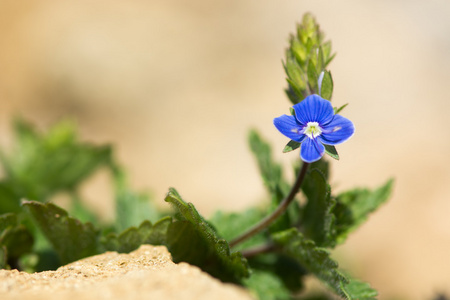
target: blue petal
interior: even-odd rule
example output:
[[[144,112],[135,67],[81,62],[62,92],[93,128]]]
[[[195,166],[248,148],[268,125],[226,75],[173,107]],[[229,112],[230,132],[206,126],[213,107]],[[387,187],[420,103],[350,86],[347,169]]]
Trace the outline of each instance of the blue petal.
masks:
[[[355,130],[354,126],[352,122],[346,118],[339,115],[335,115],[332,121],[325,126],[322,127],[322,134],[318,137],[324,144],[333,145],[339,144],[349,139],[353,135]]]
[[[316,139],[306,138],[302,143],[301,145],[300,154],[302,160],[308,163],[310,163],[314,162],[318,160],[323,156],[325,151],[325,147]]]
[[[276,128],[283,134],[289,138],[295,141],[300,142],[305,138],[305,136],[302,132],[302,128],[300,124],[298,124],[294,116],[282,115],[281,117],[275,118],[273,122]]]
[[[319,96],[314,94],[307,97],[301,102],[293,106],[297,120],[301,123],[306,125],[309,122],[317,122],[321,125],[325,125],[333,120],[334,111],[330,101],[324,99]]]

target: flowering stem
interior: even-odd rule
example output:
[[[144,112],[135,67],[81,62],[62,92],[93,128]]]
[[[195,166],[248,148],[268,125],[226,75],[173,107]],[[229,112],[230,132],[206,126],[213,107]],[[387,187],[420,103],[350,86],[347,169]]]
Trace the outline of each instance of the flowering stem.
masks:
[[[241,252],[243,256],[243,257],[248,258],[253,257],[259,254],[274,252],[272,251],[276,250],[276,246],[274,244],[270,243],[268,244],[266,244],[258,246],[253,248],[242,250]]]
[[[233,247],[237,245],[258,233],[267,227],[273,222],[281,215],[285,212],[290,203],[293,201],[301,186],[306,174],[307,170],[309,166],[309,163],[304,162],[297,178],[295,182],[288,195],[271,214],[266,217],[257,224],[230,242],[230,247]]]

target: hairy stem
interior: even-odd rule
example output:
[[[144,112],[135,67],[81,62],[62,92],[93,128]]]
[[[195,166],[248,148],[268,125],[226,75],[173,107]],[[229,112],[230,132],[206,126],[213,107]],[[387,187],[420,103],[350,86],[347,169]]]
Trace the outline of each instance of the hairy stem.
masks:
[[[295,196],[298,192],[305,177],[307,170],[309,166],[309,163],[304,162],[297,178],[295,182],[288,195],[271,214],[266,217],[257,224],[230,242],[230,247],[233,247],[239,244],[253,236],[269,226],[273,222],[281,215],[285,212],[290,203],[294,200]]]
[[[243,257],[248,258],[255,256],[259,254],[273,252],[276,248],[276,246],[274,244],[270,243],[271,244],[266,244],[258,246],[253,248],[242,250],[241,252],[243,256]]]

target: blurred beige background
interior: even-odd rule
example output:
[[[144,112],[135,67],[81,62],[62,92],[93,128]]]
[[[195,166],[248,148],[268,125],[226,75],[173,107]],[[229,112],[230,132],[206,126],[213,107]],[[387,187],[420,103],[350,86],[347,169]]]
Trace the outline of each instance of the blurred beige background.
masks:
[[[353,139],[339,147],[342,160],[333,163],[333,185],[337,191],[356,186],[375,187],[393,175],[396,179],[395,192],[390,202],[384,206],[336,252],[342,265],[369,282],[380,291],[380,299],[429,299],[437,292],[450,292],[450,157],[450,135],[447,131],[450,106],[448,90],[450,79],[450,2],[443,0],[417,1],[395,0],[349,1],[189,0],[120,1],[114,0],[67,1],[49,0],[30,1],[1,0],[0,5],[0,143],[7,146],[11,139],[10,124],[12,116],[19,113],[34,121],[43,128],[61,118],[70,117],[78,122],[83,139],[100,143],[110,142],[116,145],[118,159],[127,167],[136,189],[151,189],[157,202],[161,203],[169,186],[176,187],[185,199],[192,202],[207,216],[217,209],[239,210],[264,200],[265,193],[254,162],[246,143],[248,128],[257,128],[273,144],[277,158],[287,164],[298,157],[298,153],[280,155],[287,140],[272,126],[272,119],[288,111],[289,103],[282,90],[286,87],[281,63],[289,35],[307,10],[314,13],[338,55],[330,66],[335,82],[334,105],[350,104],[342,114],[354,121],[357,131]],[[94,189],[90,197],[103,204],[107,197]],[[101,185],[106,181],[98,176],[94,181]]]

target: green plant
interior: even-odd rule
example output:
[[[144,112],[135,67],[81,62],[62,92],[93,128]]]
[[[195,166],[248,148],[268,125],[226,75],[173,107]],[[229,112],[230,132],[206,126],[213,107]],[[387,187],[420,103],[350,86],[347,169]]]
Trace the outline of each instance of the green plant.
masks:
[[[33,271],[48,270],[84,257],[109,251],[130,252],[143,244],[166,245],[176,263],[184,261],[197,266],[223,281],[235,283],[246,287],[261,299],[328,299],[329,295],[299,296],[306,276],[315,276],[326,285],[331,293],[347,299],[374,299],[377,293],[370,285],[355,279],[344,273],[330,255],[332,249],[346,240],[347,236],[366,220],[369,215],[388,199],[393,185],[392,179],[374,190],[359,188],[337,194],[333,193],[328,178],[330,163],[321,156],[325,153],[335,159],[340,159],[334,145],[353,135],[351,122],[337,115],[345,106],[332,109],[329,103],[333,93],[333,79],[327,68],[333,57],[330,41],[324,41],[324,36],[315,20],[310,14],[306,14],[291,39],[284,64],[288,85],[286,93],[294,107],[291,111],[292,116],[281,116],[275,126],[292,140],[285,146],[284,153],[300,147],[303,163],[298,162],[293,165],[294,172],[299,175],[292,186],[284,176],[281,164],[273,160],[271,146],[253,129],[249,135],[249,146],[254,155],[270,199],[266,207],[253,207],[241,212],[218,212],[208,219],[200,215],[192,203],[186,203],[175,189],[171,188],[164,200],[173,206],[173,212],[164,212],[157,208],[146,194],[134,191],[129,187],[126,174],[114,157],[112,148],[108,146],[96,146],[78,141],[74,124],[66,122],[58,123],[46,133],[37,132],[31,124],[19,119],[14,124],[16,143],[14,150],[8,154],[0,152],[4,175],[0,182],[0,267]],[[95,214],[85,207],[78,190],[81,183],[100,168],[106,168],[110,173],[115,193],[116,221],[110,224],[101,223]],[[308,105],[313,112],[318,104],[328,107],[326,117],[304,121],[299,114],[305,113],[305,98],[318,101]],[[52,197],[58,193],[65,193],[73,200],[69,212],[52,203]],[[342,136],[331,136],[338,131],[339,135],[346,130]]]

